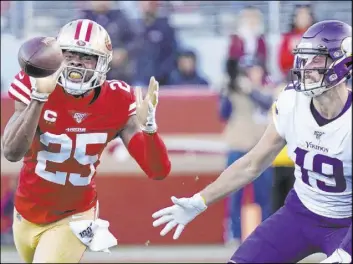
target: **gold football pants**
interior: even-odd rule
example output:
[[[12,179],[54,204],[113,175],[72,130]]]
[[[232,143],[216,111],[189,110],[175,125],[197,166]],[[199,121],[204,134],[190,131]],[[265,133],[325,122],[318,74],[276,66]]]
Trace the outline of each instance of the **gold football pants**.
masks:
[[[25,219],[14,209],[13,231],[15,246],[21,258],[27,263],[79,263],[86,249],[86,247],[74,234],[70,229],[69,222],[81,220],[94,220],[96,216],[95,207],[85,212],[70,216],[53,223],[42,225],[35,224],[30,222]]]

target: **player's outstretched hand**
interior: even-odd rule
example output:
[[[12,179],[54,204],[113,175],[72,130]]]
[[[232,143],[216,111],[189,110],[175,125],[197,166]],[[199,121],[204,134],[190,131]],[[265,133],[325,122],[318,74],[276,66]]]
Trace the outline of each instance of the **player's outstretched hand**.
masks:
[[[152,76],[150,79],[150,81],[147,93],[144,99],[143,98],[141,88],[137,87],[135,89],[135,94],[137,106],[137,116],[141,125],[143,130],[148,133],[152,133],[156,132],[157,128],[155,117],[158,101],[159,85],[158,81]]]
[[[31,98],[37,100],[41,101],[45,101],[47,100],[49,95],[53,92],[57,84],[57,81],[64,68],[66,64],[67,63],[63,62],[60,68],[53,74],[49,76],[42,78],[32,78],[31,81],[32,87],[32,91]]]
[[[207,207],[203,199],[200,194],[196,194],[190,198],[181,198],[179,199],[173,196],[171,199],[174,205],[160,210],[154,213],[152,217],[156,219],[153,223],[153,226],[156,227],[166,223],[165,227],[163,229],[160,233],[161,236],[164,236],[168,233],[175,227],[176,227],[173,237],[175,240],[179,238],[186,225],[190,222],[197,216],[207,209]]]

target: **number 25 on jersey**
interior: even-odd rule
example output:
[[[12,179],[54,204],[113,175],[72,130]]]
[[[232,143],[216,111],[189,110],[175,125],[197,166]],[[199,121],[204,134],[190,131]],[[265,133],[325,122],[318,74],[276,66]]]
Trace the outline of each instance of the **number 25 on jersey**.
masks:
[[[107,133],[97,133],[77,134],[75,140],[75,144],[69,136],[65,134],[58,135],[46,132],[40,135],[40,142],[48,147],[51,144],[56,144],[60,145],[60,152],[55,153],[44,150],[38,152],[37,160],[37,164],[35,168],[35,173],[42,178],[48,181],[61,185],[65,185],[67,178],[72,185],[77,186],[84,186],[89,185],[96,170],[95,169],[94,163],[98,161],[98,154],[94,155],[87,155],[86,153],[87,145],[92,144],[105,144],[107,141]],[[89,166],[90,170],[88,177],[82,177],[82,175],[78,173],[70,173],[66,171],[61,171],[51,172],[46,170],[47,162],[48,161],[60,164],[70,159],[70,158],[76,160],[81,166]],[[76,148],[73,150],[73,145]]]

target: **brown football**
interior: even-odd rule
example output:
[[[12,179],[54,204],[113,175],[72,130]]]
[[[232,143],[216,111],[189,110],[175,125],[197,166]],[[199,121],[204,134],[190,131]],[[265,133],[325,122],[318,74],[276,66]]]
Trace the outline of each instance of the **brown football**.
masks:
[[[21,68],[25,72],[31,77],[40,78],[46,77],[56,72],[60,67],[64,59],[61,49],[55,38],[49,37],[35,37],[25,42],[20,48],[18,54],[18,60]]]

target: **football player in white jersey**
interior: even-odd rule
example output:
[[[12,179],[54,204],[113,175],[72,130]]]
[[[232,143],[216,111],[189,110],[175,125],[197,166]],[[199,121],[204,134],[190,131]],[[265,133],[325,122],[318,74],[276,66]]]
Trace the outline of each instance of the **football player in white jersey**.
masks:
[[[185,226],[211,204],[233,192],[240,189],[258,177],[272,162],[284,146],[288,145],[288,154],[295,163],[295,184],[293,190],[288,195],[284,206],[264,222],[247,238],[230,259],[228,263],[290,263],[297,262],[305,257],[317,252],[322,252],[329,256],[324,263],[351,263],[352,247],[352,178],[351,174],[352,152],[351,144],[352,134],[351,124],[352,92],[347,89],[346,82],[352,75],[352,29],[349,25],[337,20],[327,20],[315,24],[306,31],[294,52],[295,60],[292,72],[293,80],[279,96],[273,107],[273,120],[256,146],[243,157],[232,164],[212,183],[198,193],[189,198],[171,198],[174,205],[160,210],[153,214],[153,218],[157,218],[153,223],[154,227],[167,223],[160,234],[164,236],[175,227],[174,239],[178,239]]]

